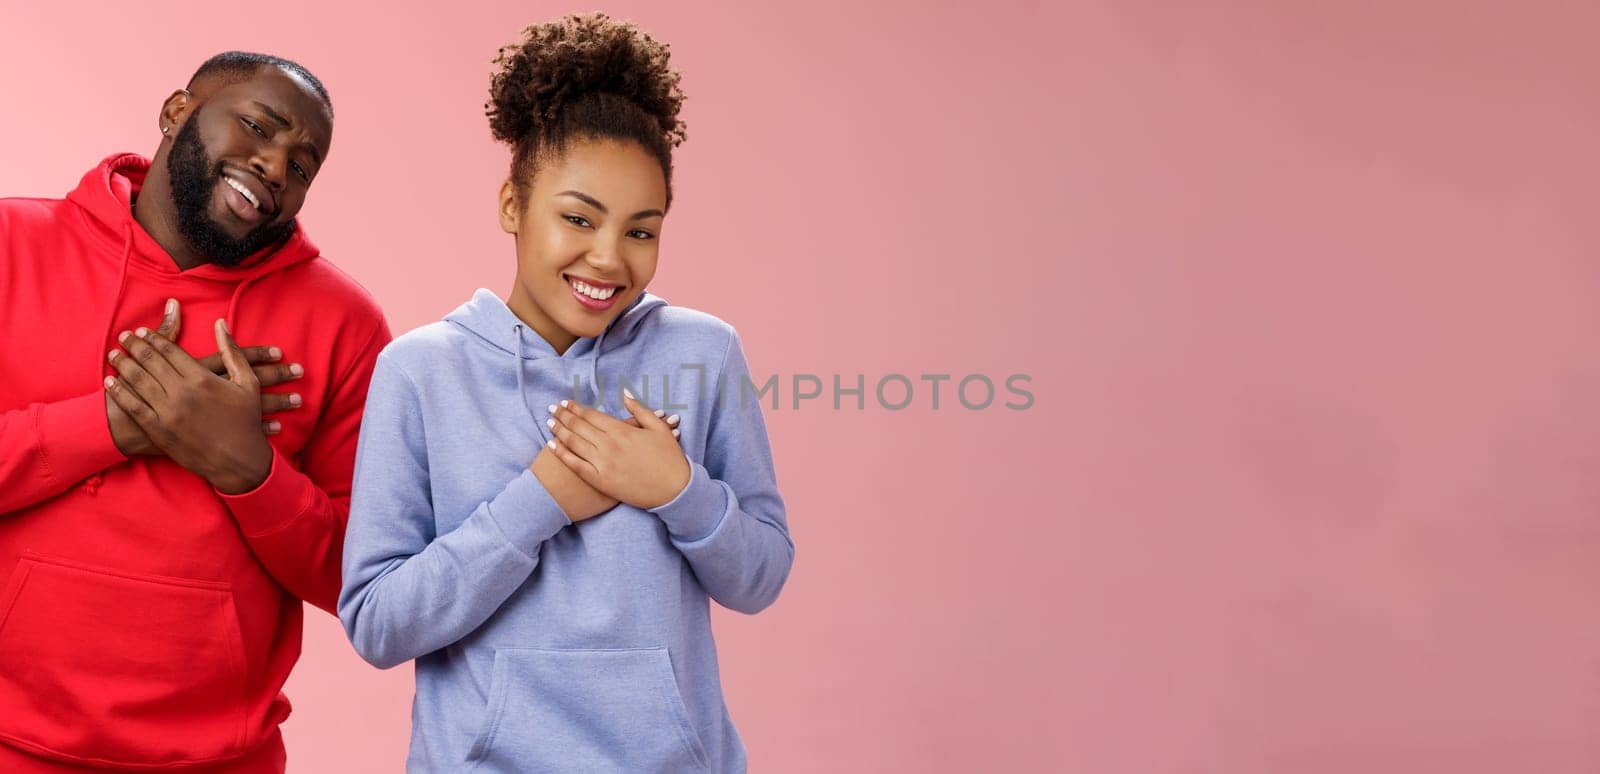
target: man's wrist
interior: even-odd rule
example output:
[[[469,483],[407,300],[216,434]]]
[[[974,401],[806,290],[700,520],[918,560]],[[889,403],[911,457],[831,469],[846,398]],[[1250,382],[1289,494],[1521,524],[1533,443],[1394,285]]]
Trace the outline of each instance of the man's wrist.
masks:
[[[257,489],[264,483],[271,473],[273,457],[272,449],[263,438],[262,445],[264,451],[250,455],[248,459],[241,460],[237,466],[212,480],[213,487],[223,494],[232,495],[240,495]]]

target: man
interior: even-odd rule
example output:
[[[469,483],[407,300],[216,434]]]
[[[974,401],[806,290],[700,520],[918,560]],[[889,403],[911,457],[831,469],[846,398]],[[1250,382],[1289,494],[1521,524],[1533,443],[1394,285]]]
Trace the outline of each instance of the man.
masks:
[[[320,256],[295,219],[330,147],[333,109],[321,82],[299,65],[276,57],[232,52],[211,58],[160,110],[161,143],[153,159],[114,155],[88,173],[66,199],[0,199],[0,329],[6,340],[0,372],[0,772],[59,772],[98,769],[282,772],[286,757],[278,728],[291,709],[280,691],[301,649],[302,600],[333,612],[361,410],[376,355],[391,337],[380,311],[366,291]]]

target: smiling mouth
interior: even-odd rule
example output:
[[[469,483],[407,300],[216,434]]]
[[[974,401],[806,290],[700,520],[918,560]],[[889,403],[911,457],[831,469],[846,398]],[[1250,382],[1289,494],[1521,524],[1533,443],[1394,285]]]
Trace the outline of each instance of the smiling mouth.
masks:
[[[259,211],[264,211],[258,198],[244,186],[230,177],[224,177],[224,182],[243,196],[253,206]]]
[[[572,289],[586,297],[598,301],[607,301],[613,298],[624,286],[616,286],[604,287],[592,284],[574,277],[563,275]]]
[[[238,193],[253,209],[264,215],[272,215],[274,211],[276,202],[271,200],[270,194],[264,198],[251,190],[251,187],[237,179],[234,174],[224,172],[220,176],[229,187]]]

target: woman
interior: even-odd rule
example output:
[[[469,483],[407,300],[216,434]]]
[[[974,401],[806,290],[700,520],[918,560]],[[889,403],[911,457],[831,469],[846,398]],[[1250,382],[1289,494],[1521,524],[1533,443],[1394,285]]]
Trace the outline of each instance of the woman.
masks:
[[[443,320],[400,337],[380,354],[368,400],[358,454],[339,613],[362,657],[383,668],[417,659],[410,771],[740,771],[746,754],[723,702],[707,600],[750,614],[771,605],[788,576],[794,553],[763,422],[738,336],[727,323],[648,294],[671,190],[671,150],[684,139],[678,73],[669,68],[667,48],[628,24],[595,13],[532,26],[520,44],[501,50],[488,109],[492,131],[514,152],[510,175],[499,193],[499,222],[516,240],[517,272],[506,302],[484,289]],[[679,412],[654,412],[634,396]]]

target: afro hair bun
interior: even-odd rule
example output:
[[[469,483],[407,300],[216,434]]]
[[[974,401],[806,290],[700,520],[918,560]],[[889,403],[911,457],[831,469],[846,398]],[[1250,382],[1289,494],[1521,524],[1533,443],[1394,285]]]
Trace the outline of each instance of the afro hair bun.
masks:
[[[500,49],[486,110],[494,138],[517,147],[538,142],[541,138],[558,137],[564,129],[562,111],[576,103],[619,98],[637,107],[658,127],[664,147],[675,147],[686,139],[685,125],[677,116],[685,97],[679,87],[681,75],[669,66],[669,46],[656,41],[633,24],[598,13],[575,14],[526,28],[521,42]]]

